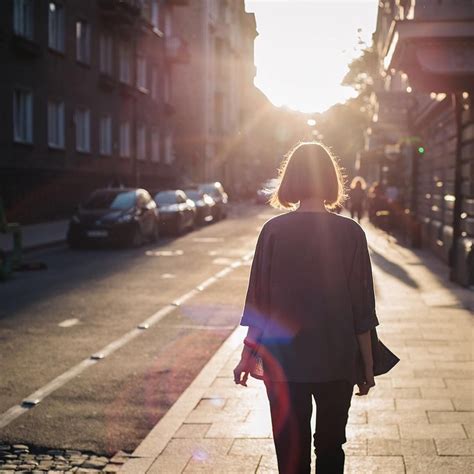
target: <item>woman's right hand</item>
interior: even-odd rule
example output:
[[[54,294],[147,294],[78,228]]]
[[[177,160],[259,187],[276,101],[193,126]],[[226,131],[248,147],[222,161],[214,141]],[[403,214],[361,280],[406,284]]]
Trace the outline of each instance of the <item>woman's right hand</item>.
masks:
[[[234,383],[242,385],[246,387],[249,374],[251,370],[252,364],[251,350],[246,346],[244,346],[241,357],[241,359],[235,368],[233,372],[234,376]]]

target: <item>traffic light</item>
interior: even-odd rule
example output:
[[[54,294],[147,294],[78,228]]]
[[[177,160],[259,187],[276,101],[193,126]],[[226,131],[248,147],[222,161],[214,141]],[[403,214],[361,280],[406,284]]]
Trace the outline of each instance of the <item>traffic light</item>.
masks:
[[[422,146],[418,146],[417,150],[419,155],[424,155],[425,151],[425,148]]]

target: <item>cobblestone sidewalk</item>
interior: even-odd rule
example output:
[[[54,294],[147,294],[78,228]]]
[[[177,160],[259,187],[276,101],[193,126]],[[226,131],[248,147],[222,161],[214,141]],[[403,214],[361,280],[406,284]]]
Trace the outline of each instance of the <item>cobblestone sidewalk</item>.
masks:
[[[448,283],[446,267],[425,253],[417,254],[400,246],[377,230],[368,229],[368,237],[374,269],[381,338],[402,360],[390,374],[377,378],[377,386],[368,398],[353,398],[347,432],[348,442],[346,446],[346,473],[474,473],[474,448],[473,323],[474,293]],[[248,388],[236,387],[232,380],[232,370],[239,357],[243,330],[237,329],[189,388],[134,453],[135,458],[124,464],[123,472],[175,473],[208,472],[270,473],[277,472],[267,404],[262,383],[251,379]]]
[[[66,472],[81,474],[113,473],[118,472],[120,468],[128,459],[128,455],[121,451],[117,453],[111,458],[69,449],[61,450],[63,449],[35,449],[31,450],[29,446],[22,444],[16,444],[12,445],[0,444],[0,474],[23,473],[29,473],[38,474],[46,472],[52,474]]]

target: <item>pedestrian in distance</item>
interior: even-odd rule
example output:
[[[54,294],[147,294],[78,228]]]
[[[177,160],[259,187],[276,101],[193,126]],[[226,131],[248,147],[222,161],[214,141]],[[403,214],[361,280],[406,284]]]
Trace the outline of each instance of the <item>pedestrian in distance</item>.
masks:
[[[362,177],[358,176],[352,180],[350,187],[349,196],[349,207],[352,220],[356,216],[359,224],[364,214],[364,210],[366,201],[366,182]]]
[[[289,211],[267,221],[262,229],[257,242],[241,324],[248,327],[240,361],[234,369],[234,383],[246,386],[249,374],[264,381],[269,402],[279,472],[283,474],[309,473],[311,469],[311,421],[313,397],[317,405],[314,441],[317,474],[343,473],[345,456],[342,446],[346,441],[345,432],[354,385],[358,385],[357,396],[367,395],[374,384],[371,332],[378,324],[376,313],[370,260],[365,233],[356,221],[332,212],[344,200],[344,186],[342,173],[335,159],[324,145],[316,142],[299,143],[288,155],[280,170],[278,185],[271,199],[272,206]]]

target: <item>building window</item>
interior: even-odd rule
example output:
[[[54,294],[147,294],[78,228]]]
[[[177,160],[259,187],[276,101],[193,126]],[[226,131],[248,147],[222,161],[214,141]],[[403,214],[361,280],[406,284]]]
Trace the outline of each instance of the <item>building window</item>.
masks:
[[[100,46],[99,44],[100,52],[100,72],[107,75],[112,76],[113,72],[113,39],[111,35],[107,33],[102,33],[100,36]]]
[[[173,148],[173,137],[171,133],[168,133],[165,138],[165,163],[170,164],[174,161]]]
[[[146,73],[147,75],[146,58],[143,56],[138,54],[137,59],[137,63],[136,61],[137,69],[136,76],[137,88],[141,90],[142,91],[147,91],[147,80]]]
[[[62,4],[55,2],[49,2],[48,19],[48,46],[52,49],[60,52],[64,52],[64,7]]]
[[[31,91],[23,89],[15,89],[13,97],[13,114],[14,136],[14,141],[22,143],[33,143],[33,97]]]
[[[159,29],[159,7],[158,0],[151,0],[151,15],[150,17],[151,23],[155,29]]]
[[[79,19],[76,23],[76,57],[77,61],[84,63],[89,64],[90,60],[90,26],[87,22]]]
[[[154,128],[152,131],[151,142],[151,160],[155,162],[159,162],[160,160],[160,134],[158,129]]]
[[[120,50],[120,71],[119,78],[120,76],[120,81],[127,84],[131,84],[131,52],[130,48],[126,43],[122,43]]]
[[[64,106],[64,102],[58,101],[49,101],[47,110],[48,116],[48,146],[55,148],[64,148],[65,144],[65,125]]]
[[[171,99],[171,90],[170,79],[169,75],[165,72],[163,79],[163,99],[165,103],[170,103]]]
[[[14,0],[13,23],[14,30],[15,34],[25,37],[29,39],[33,39],[33,0]]]
[[[173,29],[172,18],[171,13],[168,11],[166,11],[165,16],[165,24],[164,29],[165,37],[171,37],[173,33]]]
[[[141,124],[137,126],[137,159],[140,160],[145,160],[146,158],[146,130],[145,125]]]
[[[119,151],[120,157],[128,158],[131,154],[130,137],[130,122],[127,121],[120,124],[120,149]]]
[[[90,110],[83,108],[76,110],[75,117],[76,143],[76,150],[83,152],[90,152]]]
[[[151,98],[154,100],[158,100],[158,71],[155,65],[152,69],[151,78]]]
[[[100,121],[100,154],[103,155],[110,156],[112,153],[112,120],[111,116],[103,116]]]

